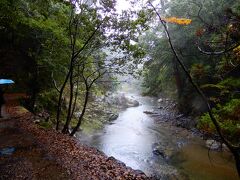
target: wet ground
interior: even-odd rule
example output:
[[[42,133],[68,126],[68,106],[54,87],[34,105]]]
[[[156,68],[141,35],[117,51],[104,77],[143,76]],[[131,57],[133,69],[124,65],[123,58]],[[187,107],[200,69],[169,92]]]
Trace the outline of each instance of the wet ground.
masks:
[[[18,125],[18,120],[17,116],[28,111],[20,106],[18,101],[19,97],[25,96],[25,94],[6,94],[5,97],[6,103],[2,109],[2,114],[3,118],[0,118],[0,175],[1,173],[0,179],[3,180],[13,179],[11,180],[20,179],[54,179],[58,180],[65,179],[69,179],[69,175],[68,175],[66,170],[62,168],[50,157],[47,154],[32,135],[24,131],[21,131]]]
[[[29,134],[22,132],[18,129],[14,117],[9,119],[0,119],[0,175],[1,173],[0,179],[4,180],[9,179],[54,179],[58,180],[65,179],[69,179],[69,175],[67,174],[65,169],[63,169],[53,160],[49,157],[47,155],[44,151],[38,144],[34,138]]]
[[[104,179],[108,180],[117,179],[142,180],[146,180],[150,179],[145,174],[140,171],[136,171],[126,166],[121,162],[112,157],[107,157],[106,155],[94,148],[91,148],[81,144],[67,134],[63,134],[52,129],[45,129],[33,123],[35,116],[20,106],[16,106],[14,98],[11,97],[12,104],[8,101],[4,109],[3,115],[6,117],[0,119],[0,179],[4,180],[27,179],[46,180],[77,179],[81,180],[94,179]]]

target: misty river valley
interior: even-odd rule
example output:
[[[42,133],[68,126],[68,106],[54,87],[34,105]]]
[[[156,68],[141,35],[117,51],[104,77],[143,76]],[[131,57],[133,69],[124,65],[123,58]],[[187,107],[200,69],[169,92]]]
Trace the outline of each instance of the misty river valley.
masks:
[[[240,180],[240,0],[234,0],[35,0],[0,0],[0,180],[17,180],[21,179],[48,180]]]
[[[233,160],[229,152],[223,151],[216,151],[212,150],[208,151],[204,141],[197,132],[185,129],[171,124],[171,119],[175,118],[171,111],[164,108],[159,108],[161,105],[156,98],[148,97],[144,97],[138,94],[126,93],[125,95],[138,101],[140,105],[136,107],[130,107],[121,111],[117,119],[105,125],[105,127],[94,132],[88,133],[80,133],[77,135],[81,143],[94,147],[103,152],[108,156],[112,156],[134,169],[140,170],[150,176],[161,179],[177,178],[178,179],[237,179],[237,174],[234,168]]]

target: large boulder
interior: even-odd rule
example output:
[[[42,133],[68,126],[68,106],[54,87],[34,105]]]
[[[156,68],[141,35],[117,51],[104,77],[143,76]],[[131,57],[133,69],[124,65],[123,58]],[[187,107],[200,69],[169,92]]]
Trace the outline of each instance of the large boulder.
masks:
[[[158,143],[153,143],[152,146],[152,153],[157,156],[161,156],[163,158],[167,160],[172,157],[174,152],[173,148],[171,148],[165,145]]]
[[[135,107],[139,106],[139,102],[136,100],[130,99],[126,99],[126,103],[127,107]]]
[[[132,107],[136,107],[139,106],[139,102],[138,101],[128,97],[126,97],[124,93],[119,93],[106,97],[108,98],[106,100],[108,104],[114,105],[124,108]]]
[[[206,147],[210,149],[211,150],[220,150],[221,148],[221,143],[216,141],[217,140],[208,139],[210,140],[206,140]]]

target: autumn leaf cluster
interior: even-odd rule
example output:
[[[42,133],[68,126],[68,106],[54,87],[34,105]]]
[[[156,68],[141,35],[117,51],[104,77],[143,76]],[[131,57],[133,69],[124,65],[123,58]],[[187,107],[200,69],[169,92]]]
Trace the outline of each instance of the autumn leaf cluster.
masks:
[[[163,18],[161,19],[165,21],[165,22],[177,24],[182,25],[187,25],[191,24],[192,20],[191,19],[183,18],[171,17],[167,17],[169,18]]]

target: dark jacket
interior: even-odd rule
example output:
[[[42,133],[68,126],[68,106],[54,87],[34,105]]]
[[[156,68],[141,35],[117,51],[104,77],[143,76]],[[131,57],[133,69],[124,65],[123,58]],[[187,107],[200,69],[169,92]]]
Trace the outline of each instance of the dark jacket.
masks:
[[[3,97],[4,93],[3,91],[0,87],[0,105],[5,104],[4,95]]]

